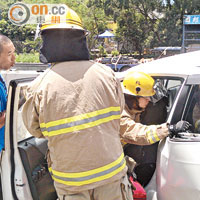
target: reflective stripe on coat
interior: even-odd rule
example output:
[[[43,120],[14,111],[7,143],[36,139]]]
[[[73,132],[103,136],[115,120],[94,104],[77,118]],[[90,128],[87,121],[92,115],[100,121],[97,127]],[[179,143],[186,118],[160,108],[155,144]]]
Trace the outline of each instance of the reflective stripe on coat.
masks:
[[[122,143],[127,143],[141,145],[147,145],[155,143],[169,135],[169,133],[166,122],[160,125],[144,125],[140,123],[140,118],[141,112],[144,110],[139,111],[134,109],[130,110],[127,105],[126,105],[124,110],[121,116],[120,125],[120,134],[122,141]]]

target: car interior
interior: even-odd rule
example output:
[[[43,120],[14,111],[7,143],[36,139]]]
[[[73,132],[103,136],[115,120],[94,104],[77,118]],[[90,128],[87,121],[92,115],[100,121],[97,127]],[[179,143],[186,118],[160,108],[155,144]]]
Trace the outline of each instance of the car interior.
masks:
[[[22,162],[27,175],[30,188],[32,196],[34,200],[53,200],[57,199],[56,191],[55,190],[51,176],[48,170],[47,162],[46,161],[47,141],[46,139],[39,139],[32,137],[19,142],[19,150]]]
[[[57,200],[57,195],[54,186],[53,181],[49,172],[46,159],[47,145],[47,140],[43,138],[36,138],[30,135],[24,126],[21,114],[22,114],[22,106],[25,101],[24,92],[27,86],[14,84],[16,88],[15,87],[16,92],[18,90],[20,91],[12,94],[19,97],[14,99],[19,99],[18,103],[12,105],[17,106],[17,128],[15,134],[17,135],[18,149],[23,166],[27,177],[32,197],[35,200]],[[156,164],[156,155],[157,151],[158,143],[147,146],[128,145],[124,150],[125,154],[131,156],[136,160],[137,164],[135,171],[138,180],[143,186],[147,185],[151,178],[155,170]],[[173,94],[173,97],[170,96],[172,95],[171,88],[171,82],[166,79],[162,79],[165,86],[169,91],[168,95],[155,104],[150,103],[147,109],[143,114],[141,119],[142,123],[149,125],[152,124],[160,124],[166,122],[169,110],[173,103],[175,97],[180,87],[180,80],[175,81],[173,84],[173,92],[174,90],[174,85],[178,86]],[[171,98],[171,104],[169,105],[169,98]],[[13,184],[14,186],[14,179]]]
[[[194,133],[200,133],[200,85],[193,85],[191,89],[191,94],[189,99],[188,100],[186,111],[184,118],[192,125],[191,127],[191,131]]]

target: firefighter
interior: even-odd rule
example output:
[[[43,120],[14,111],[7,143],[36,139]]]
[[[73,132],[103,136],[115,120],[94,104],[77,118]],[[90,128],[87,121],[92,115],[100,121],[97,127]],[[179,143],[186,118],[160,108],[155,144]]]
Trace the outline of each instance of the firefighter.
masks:
[[[178,132],[183,132],[189,129],[190,125],[188,121],[180,121],[174,125],[170,125],[166,123],[159,125],[144,125],[140,123],[140,116],[147,106],[153,96],[158,102],[165,94],[165,91],[160,82],[155,83],[154,79],[152,77],[145,73],[137,71],[133,72],[129,72],[124,79],[122,86],[124,91],[125,101],[125,108],[121,116],[120,125],[120,133],[123,143],[135,144],[140,145],[149,145],[155,143],[169,135],[171,136],[178,134]]]
[[[47,154],[49,170],[52,176],[59,199],[80,200],[88,200],[92,199],[99,200],[116,200],[132,199],[132,196],[126,198],[121,183],[126,174],[127,170],[119,135],[120,125],[120,115],[124,107],[124,101],[123,92],[119,82],[111,69],[101,64],[89,60],[89,54],[86,42],[86,32],[83,28],[80,18],[73,10],[69,8],[66,14],[66,19],[59,24],[42,24],[40,28],[43,42],[40,52],[40,61],[47,63],[53,63],[51,67],[33,81],[26,91],[26,101],[23,108],[23,121],[29,132],[34,136],[39,138],[44,137],[48,140],[48,145],[49,153]]]

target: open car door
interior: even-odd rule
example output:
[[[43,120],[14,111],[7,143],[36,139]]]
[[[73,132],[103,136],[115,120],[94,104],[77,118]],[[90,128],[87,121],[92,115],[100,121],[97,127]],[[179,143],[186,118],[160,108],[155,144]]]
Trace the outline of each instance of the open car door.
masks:
[[[5,142],[5,148],[2,152],[1,157],[1,182],[2,188],[3,200],[56,200],[57,198],[56,192],[53,183],[53,181],[48,170],[46,161],[45,156],[47,149],[47,139],[39,139],[32,136],[30,134],[25,127],[23,123],[22,116],[22,108],[25,101],[24,95],[24,91],[28,85],[35,78],[27,78],[25,79],[20,79],[11,81],[9,87],[7,107],[6,113]]]

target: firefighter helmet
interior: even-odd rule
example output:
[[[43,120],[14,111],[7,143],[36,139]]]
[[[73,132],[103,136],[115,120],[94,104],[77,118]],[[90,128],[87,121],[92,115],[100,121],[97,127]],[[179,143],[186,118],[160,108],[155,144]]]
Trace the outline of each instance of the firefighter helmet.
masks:
[[[56,23],[52,22],[52,17],[51,15],[47,15],[45,19],[45,23],[41,25],[40,29],[41,31],[41,32],[45,30],[54,29],[75,29],[85,31],[82,24],[81,20],[77,13],[73,10],[71,8],[67,7],[65,15],[61,15],[59,19]]]
[[[68,7],[66,9],[66,14],[58,16],[60,17],[57,21],[55,17],[53,21],[52,19],[53,19],[51,15],[46,15],[45,18],[45,22],[42,24],[38,24],[37,28],[36,29],[35,36],[34,40],[36,40],[41,34],[44,30],[61,29],[71,29],[83,31],[86,36],[88,33],[83,27],[82,22],[80,18],[76,12]]]
[[[144,97],[148,96],[152,96],[155,94],[154,85],[155,82],[153,78],[147,74],[142,72],[135,71],[133,72],[129,72],[125,77],[123,81],[123,89],[125,94],[127,94],[137,96],[144,96]]]

